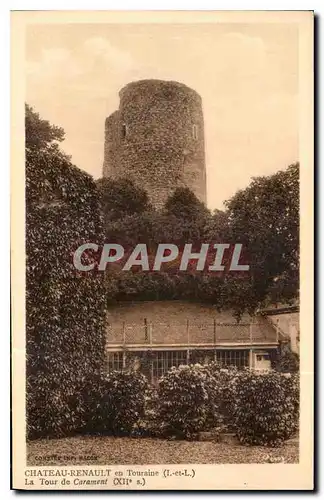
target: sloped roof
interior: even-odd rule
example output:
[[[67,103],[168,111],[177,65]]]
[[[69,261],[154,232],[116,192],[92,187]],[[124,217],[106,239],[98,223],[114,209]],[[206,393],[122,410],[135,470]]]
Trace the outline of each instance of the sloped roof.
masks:
[[[296,312],[299,312],[299,303],[297,299],[290,303],[284,303],[270,304],[265,308],[263,308],[260,312],[268,316],[273,315],[284,314]]]
[[[219,312],[211,305],[178,301],[157,301],[155,302],[140,302],[120,303],[109,308],[107,319],[107,342],[114,344],[163,344],[167,345],[178,344],[216,344],[220,343],[249,344],[252,336],[253,343],[277,343],[277,334],[275,326],[262,316],[252,317],[245,314],[238,323],[231,310]]]

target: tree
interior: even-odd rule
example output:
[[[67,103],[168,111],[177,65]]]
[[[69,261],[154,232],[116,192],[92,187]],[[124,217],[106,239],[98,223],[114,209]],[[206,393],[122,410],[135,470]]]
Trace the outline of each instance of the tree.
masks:
[[[108,224],[111,220],[123,218],[126,215],[138,214],[143,212],[149,208],[149,202],[147,192],[135,185],[132,181],[126,178],[118,178],[120,179],[102,178],[96,182],[100,198],[105,219]]]
[[[201,202],[189,188],[176,188],[173,194],[167,199],[164,209],[164,213],[167,218],[170,218],[172,226],[177,229],[172,233],[177,233],[178,237],[177,238],[178,242],[187,243],[191,242],[202,243],[205,235],[205,226],[210,217],[210,213],[206,206]]]
[[[81,243],[93,241],[99,244],[103,241],[102,222],[97,190],[91,177],[71,164],[66,155],[53,145],[55,127],[44,125],[44,121],[33,111],[31,120],[26,120],[26,137],[42,138],[32,142],[32,148],[26,143],[26,317],[27,430],[30,438],[53,435],[57,436],[78,430],[84,423],[84,409],[81,395],[87,380],[100,372],[103,366],[105,339],[104,325],[106,300],[103,277],[99,274],[77,272],[73,264],[73,253]]]
[[[154,271],[148,277],[146,272],[122,273],[106,276],[109,289],[109,299],[134,300],[182,299],[204,301],[214,304],[220,309],[233,309],[238,319],[244,311],[252,313],[267,300],[278,301],[296,297],[298,290],[298,259],[299,196],[298,163],[272,176],[256,178],[247,188],[238,192],[227,202],[225,211],[215,210],[212,215],[188,188],[178,188],[168,199],[162,211],[156,211],[151,206],[136,200],[144,200],[140,190],[128,183],[120,185],[109,182],[109,210],[105,211],[105,229],[107,241],[121,244],[131,249],[138,243],[146,243],[152,256],[160,243],[176,243],[180,250],[185,243],[193,243],[193,251],[199,251],[201,243],[242,243],[250,269],[250,273],[228,273],[223,275],[210,273],[195,272],[194,267],[184,273],[179,270],[175,262],[168,265],[168,270]],[[133,212],[129,209],[132,198],[135,204]],[[223,263],[231,258],[229,251],[225,256]]]
[[[34,109],[27,104],[25,104],[25,140],[26,150],[34,149],[39,151],[59,142],[63,141],[65,133],[63,129],[54,125],[51,125],[49,121],[40,118],[39,114],[33,110]]]
[[[206,237],[206,241],[219,242],[223,243],[226,242],[229,235],[229,228],[228,213],[223,210],[215,209],[211,216],[207,219],[206,224],[204,230]]]
[[[253,178],[252,182],[246,189],[238,191],[226,204],[228,219],[229,238],[231,242],[242,243],[249,256],[252,282],[254,290],[260,301],[265,300],[268,294],[271,293],[271,297],[280,300],[290,299],[298,295],[299,283],[298,279],[299,269],[299,164],[295,163],[289,166],[286,170],[280,171],[270,176]]]

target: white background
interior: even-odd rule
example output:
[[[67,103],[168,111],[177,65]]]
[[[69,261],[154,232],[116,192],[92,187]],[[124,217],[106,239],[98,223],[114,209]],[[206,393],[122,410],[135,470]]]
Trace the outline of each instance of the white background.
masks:
[[[1,157],[2,166],[1,171],[0,193],[1,263],[0,285],[1,289],[0,312],[0,325],[1,341],[0,348],[1,358],[0,367],[1,373],[0,402],[1,431],[0,438],[0,498],[4,500],[16,494],[10,490],[10,420],[9,416],[10,396],[10,256],[10,122],[10,10],[314,10],[319,17],[317,28],[322,29],[324,6],[323,0],[305,1],[274,0],[270,1],[238,1],[228,0],[224,1],[188,0],[125,1],[93,0],[89,1],[51,0],[45,2],[40,0],[20,1],[11,1],[2,0],[0,7],[0,31],[1,71],[0,79],[1,91],[0,125]],[[324,193],[323,184],[323,175],[318,175],[323,166],[319,151],[323,136],[320,129],[320,124],[323,108],[318,97],[316,104],[317,108],[317,142],[318,146],[316,183],[320,200],[320,193]],[[318,33],[317,87],[319,92],[322,86],[323,54],[322,36]],[[321,362],[324,358],[322,348],[321,336],[322,332],[319,324],[317,335],[317,342],[318,370],[321,374],[318,384],[323,393]],[[319,220],[323,221],[323,203],[318,203],[318,210],[318,241],[323,251],[322,239],[319,235]],[[35,493],[30,492],[28,497],[44,498],[46,493]],[[322,478],[323,466],[318,459],[318,478]],[[322,284],[323,277],[322,266],[316,272],[320,280],[318,284]],[[318,403],[319,414],[318,419],[319,427],[323,413]],[[324,307],[323,301],[319,299],[318,314]],[[94,493],[84,493],[82,497],[95,497]],[[120,498],[120,493],[117,495],[109,493],[110,497]],[[69,493],[62,493],[61,497],[67,497]],[[318,458],[322,456],[320,445]],[[320,439],[318,433],[315,439]],[[319,258],[322,253],[318,250]],[[218,494],[218,497],[226,495]]]

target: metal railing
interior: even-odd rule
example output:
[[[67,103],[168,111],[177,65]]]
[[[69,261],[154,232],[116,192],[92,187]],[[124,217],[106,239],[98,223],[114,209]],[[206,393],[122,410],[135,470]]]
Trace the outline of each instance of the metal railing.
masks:
[[[203,323],[196,321],[188,320],[181,322],[150,322],[145,319],[140,323],[131,323],[125,322],[109,324],[107,328],[107,345],[134,346],[161,346],[165,345],[172,346],[215,346],[223,344],[248,346],[258,344],[278,344],[279,331],[277,327],[271,324],[265,319],[261,321],[252,321],[248,323],[220,323],[215,320],[210,322]]]

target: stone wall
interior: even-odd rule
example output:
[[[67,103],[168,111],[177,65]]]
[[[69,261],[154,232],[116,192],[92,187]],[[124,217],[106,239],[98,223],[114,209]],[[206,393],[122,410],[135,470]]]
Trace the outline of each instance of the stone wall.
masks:
[[[125,176],[133,180],[133,182],[146,189],[153,204],[159,209],[176,187],[189,187],[201,201],[206,202],[205,150],[204,145],[204,125],[201,98],[195,91],[180,83],[157,80],[144,80],[128,84],[120,92],[120,108],[106,119],[105,130],[105,147],[103,176],[116,178]]]

